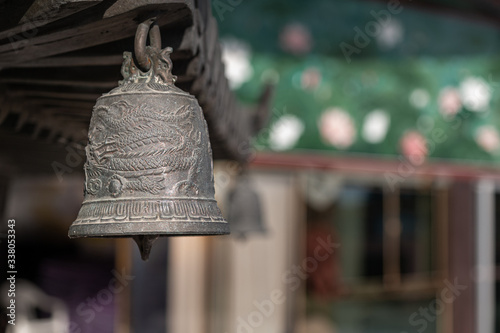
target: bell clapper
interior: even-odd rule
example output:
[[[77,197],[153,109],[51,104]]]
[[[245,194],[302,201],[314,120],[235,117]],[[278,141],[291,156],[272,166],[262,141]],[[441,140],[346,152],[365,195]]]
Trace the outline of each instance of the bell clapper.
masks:
[[[132,237],[137,244],[139,248],[141,254],[141,258],[145,261],[146,261],[150,258],[149,257],[153,243],[159,238],[159,235],[138,235]]]

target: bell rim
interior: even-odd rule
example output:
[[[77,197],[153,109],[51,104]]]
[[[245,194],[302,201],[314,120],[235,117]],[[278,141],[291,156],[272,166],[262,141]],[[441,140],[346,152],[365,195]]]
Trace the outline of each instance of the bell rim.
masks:
[[[115,223],[97,223],[75,224],[71,225],[68,232],[69,238],[121,238],[144,235],[171,236],[198,236],[221,235],[226,235],[230,234],[229,224],[225,221],[221,222],[179,221],[139,221]]]

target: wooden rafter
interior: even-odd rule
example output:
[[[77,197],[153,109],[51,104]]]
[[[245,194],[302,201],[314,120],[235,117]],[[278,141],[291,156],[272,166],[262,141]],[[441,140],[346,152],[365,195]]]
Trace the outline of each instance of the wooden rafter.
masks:
[[[20,0],[15,9],[10,3],[0,4],[0,19],[4,19],[0,32],[0,95],[6,100],[0,107],[0,129],[18,136],[26,135],[33,140],[86,140],[80,134],[86,131],[95,99],[116,86],[121,77],[120,72],[123,51],[132,51],[136,25],[149,17],[156,17],[162,31],[162,45],[174,47],[171,57],[174,65],[173,74],[178,77],[177,86],[196,96],[207,120],[215,158],[233,159],[243,161],[249,157],[250,149],[241,149],[242,144],[248,144],[266,112],[270,94],[265,94],[260,107],[255,110],[241,108],[229,88],[221,58],[217,24],[211,13],[209,1],[179,0]],[[13,13],[18,21],[8,20],[6,16]]]

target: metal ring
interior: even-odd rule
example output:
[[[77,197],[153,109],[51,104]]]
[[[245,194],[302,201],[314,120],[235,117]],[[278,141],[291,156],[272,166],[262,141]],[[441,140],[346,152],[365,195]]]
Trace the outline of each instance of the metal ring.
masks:
[[[139,25],[136,32],[134,45],[135,57],[138,63],[138,67],[143,71],[148,71],[151,67],[151,60],[146,52],[146,40],[149,32],[150,40],[150,46],[155,49],[159,52],[161,49],[161,37],[159,27],[156,23],[156,18],[151,18],[140,24]]]

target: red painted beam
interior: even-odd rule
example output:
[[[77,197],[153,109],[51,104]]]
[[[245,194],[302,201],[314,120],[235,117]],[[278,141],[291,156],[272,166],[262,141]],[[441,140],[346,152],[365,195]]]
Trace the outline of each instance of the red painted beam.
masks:
[[[405,178],[418,177],[437,177],[457,179],[470,179],[487,178],[500,180],[500,168],[496,168],[491,166],[468,164],[456,162],[442,161],[427,161],[419,166],[413,165],[406,159],[402,156],[398,157],[391,157],[375,156],[371,157],[363,156],[338,156],[309,153],[292,154],[274,153],[264,153],[260,152],[256,154],[251,162],[251,167],[268,168],[291,169],[312,169],[333,170],[350,174],[372,174],[384,176],[388,174]]]

